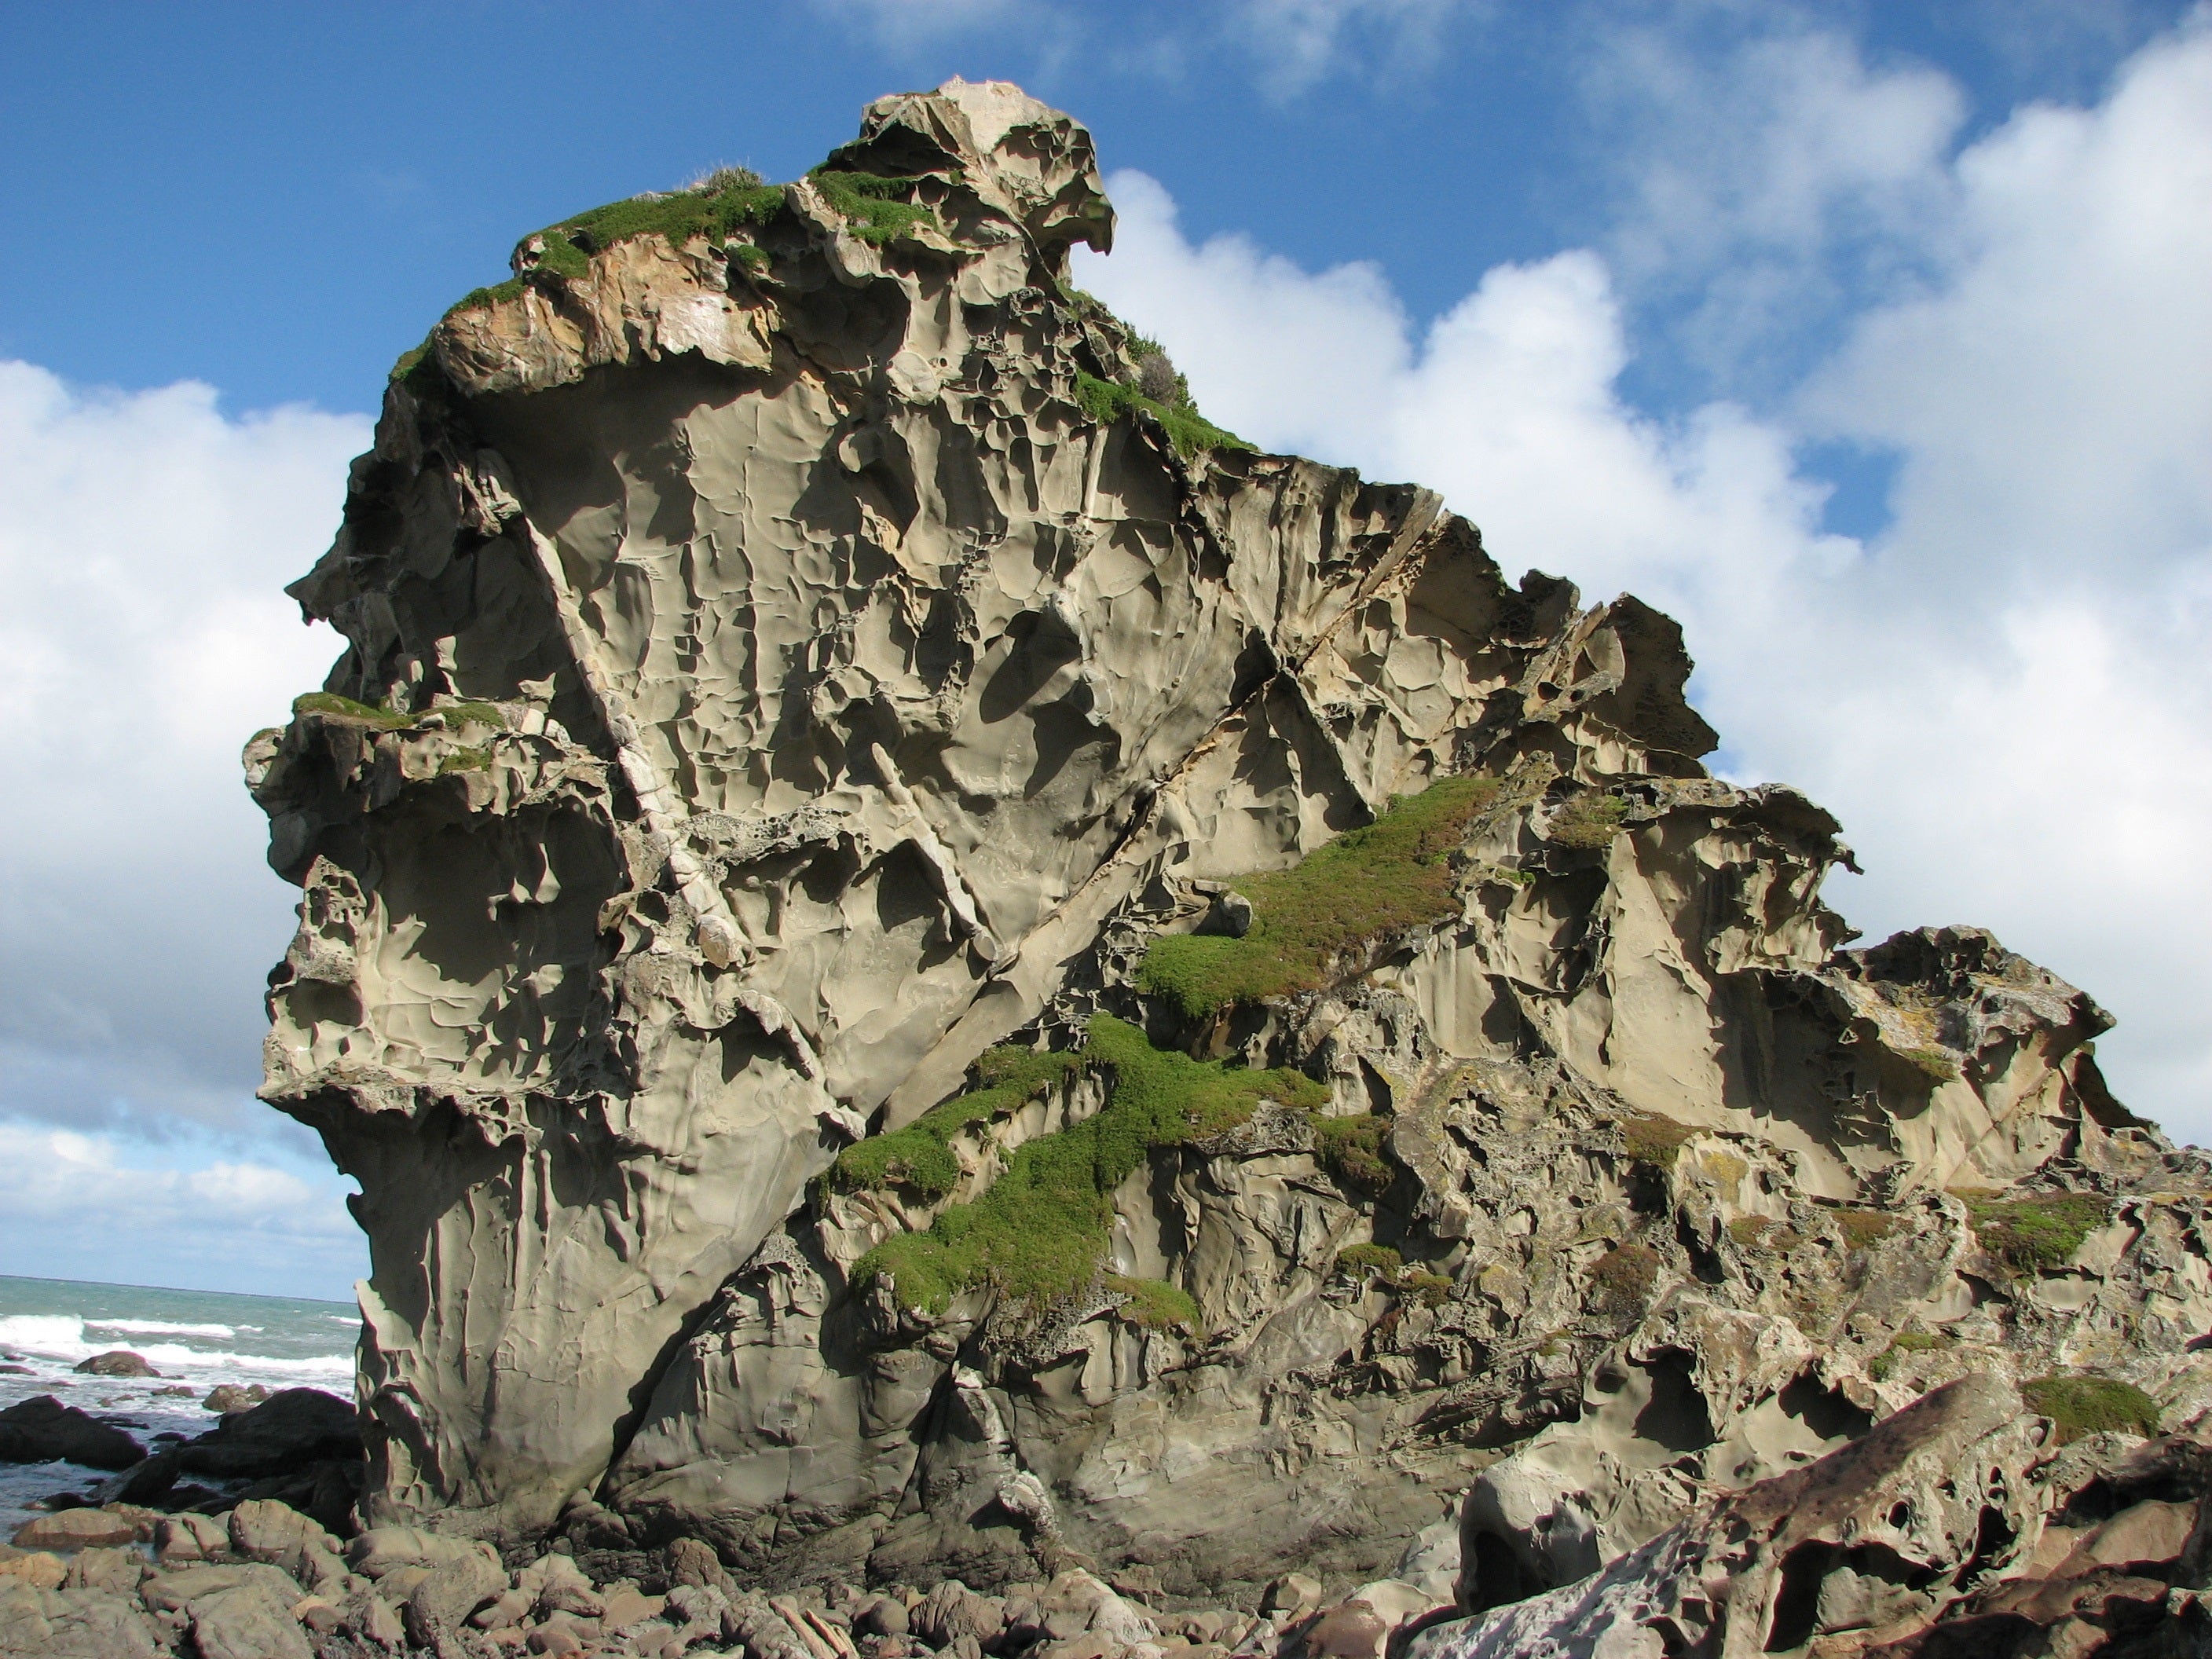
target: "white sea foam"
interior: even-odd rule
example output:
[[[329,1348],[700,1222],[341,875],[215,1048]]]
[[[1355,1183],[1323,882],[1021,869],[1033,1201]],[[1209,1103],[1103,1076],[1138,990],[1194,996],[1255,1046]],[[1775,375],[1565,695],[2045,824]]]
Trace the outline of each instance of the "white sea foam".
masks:
[[[224,1349],[204,1350],[173,1341],[137,1345],[133,1350],[158,1370],[189,1378],[196,1375],[216,1374],[226,1379],[264,1376],[271,1380],[312,1377],[350,1378],[356,1364],[350,1352],[283,1358]],[[76,1316],[19,1315],[0,1317],[0,1347],[43,1358],[73,1363],[114,1346],[112,1343],[89,1340],[86,1329],[118,1330],[127,1328],[125,1322],[88,1322]],[[179,1324],[137,1321],[133,1328],[182,1334],[192,1328]]]
[[[228,1325],[216,1323],[201,1324],[173,1322],[155,1320],[88,1319],[82,1322],[86,1328],[118,1331],[128,1334],[161,1334],[232,1340],[239,1334],[239,1329]]]

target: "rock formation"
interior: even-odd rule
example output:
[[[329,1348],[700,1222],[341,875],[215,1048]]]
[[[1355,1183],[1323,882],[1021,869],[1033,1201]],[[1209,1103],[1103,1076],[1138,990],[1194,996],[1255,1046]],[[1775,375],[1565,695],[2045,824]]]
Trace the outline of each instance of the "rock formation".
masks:
[[[2028,1474],[2077,1430],[2186,1430],[2212,1402],[2205,1164],[2112,1100],[2092,1054],[2108,1018],[2088,997],[1972,927],[1923,928],[1865,950],[1819,896],[1839,826],[1795,791],[1715,780],[1677,626],[1631,597],[1587,608],[1564,580],[1505,580],[1474,526],[1425,490],[1252,449],[1202,420],[1163,356],[1068,283],[1067,249],[1113,233],[1088,133],[1007,85],[954,83],[870,106],[859,139],[788,186],[732,174],[592,212],[524,240],[511,281],[465,299],[396,369],[332,550],[290,592],[349,641],[323,689],[246,750],[278,872],[302,887],[299,933],[270,981],[265,1099],[321,1133],[373,1245],[360,1368],[371,1524],[570,1542],[610,1559],[696,1540],[747,1582],[1036,1583],[1079,1566],[1155,1572],[1163,1594],[1243,1599],[1290,1568],[1420,1607],[1423,1551],[1456,1530],[1459,1603],[1471,1615],[1684,1547],[1680,1528],[1834,1458],[1937,1385],[1984,1373],[1987,1456],[2005,1471],[2007,1542],[1913,1534],[1990,1575],[2023,1568],[2045,1512]]]

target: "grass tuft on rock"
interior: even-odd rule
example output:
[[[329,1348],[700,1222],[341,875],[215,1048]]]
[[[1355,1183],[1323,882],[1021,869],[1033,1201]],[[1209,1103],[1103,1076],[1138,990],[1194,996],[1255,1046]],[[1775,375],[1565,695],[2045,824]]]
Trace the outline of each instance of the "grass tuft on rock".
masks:
[[[931,209],[907,201],[915,181],[854,172],[817,170],[807,177],[828,204],[847,221],[853,235],[878,247],[921,227],[937,222]]]
[[[1394,1173],[1382,1154],[1382,1145],[1390,1128],[1390,1119],[1376,1115],[1364,1114],[1356,1115],[1318,1118],[1314,1124],[1319,1159],[1324,1168],[1342,1187],[1367,1197],[1376,1197],[1389,1187]]]
[[[1237,878],[1233,885],[1254,905],[1254,920],[1243,938],[1188,934],[1154,940],[1138,973],[1140,988],[1168,1000],[1188,1018],[1200,1018],[1224,1006],[1320,989],[1338,959],[1387,934],[1437,920],[1454,912],[1455,877],[1451,860],[1469,822],[1497,796],[1501,781],[1486,775],[1442,779],[1419,793],[1398,800],[1370,825],[1344,833],[1288,870]]]
[[[990,1284],[1003,1295],[1041,1309],[1073,1296],[1095,1281],[1110,1238],[1110,1193],[1155,1150],[1215,1135],[1245,1122],[1264,1098],[1310,1112],[1327,1103],[1328,1090],[1296,1071],[1235,1068],[1154,1048],[1136,1027],[1103,1013],[1092,1018],[1081,1060],[1112,1075],[1108,1103],[1092,1118],[1017,1148],[1003,1176],[975,1200],[943,1211],[927,1231],[896,1236],[866,1254],[853,1270],[856,1287],[889,1277],[902,1306],[939,1313],[962,1291]]]
[[[1252,451],[1255,446],[1204,419],[1193,406],[1168,404],[1146,397],[1139,389],[1079,373],[1076,389],[1077,400],[1092,419],[1105,426],[1142,411],[1158,421],[1178,453],[1188,458],[1210,447]]]
[[[1127,1298],[1117,1311],[1122,1319],[1146,1328],[1163,1331],[1179,1329],[1194,1336],[1201,1334],[1200,1313],[1195,1302],[1183,1289],[1163,1280],[1139,1279],[1109,1274],[1104,1281],[1109,1290]]]
[[[1615,1246],[1595,1261],[1590,1270],[1594,1290],[1593,1303],[1601,1311],[1618,1314],[1638,1312],[1647,1304],[1660,1273],[1661,1260],[1656,1252],[1643,1243],[1632,1242]]]
[[[573,281],[587,275],[592,255],[622,242],[655,234],[677,250],[698,235],[719,243],[744,228],[761,228],[772,222],[786,204],[785,187],[765,184],[747,169],[724,167],[689,189],[665,193],[649,193],[608,204],[544,228],[538,270]],[[517,276],[498,284],[473,290],[451,308],[448,314],[519,298],[528,279]],[[738,255],[751,267],[757,250],[741,249]]]
[[[2047,1194],[2004,1201],[1982,1194],[1958,1193],[1968,1211],[1970,1225],[1984,1249],[2017,1273],[2028,1273],[2064,1267],[2091,1231],[2104,1224],[2110,1216],[2110,1206],[2104,1198],[2080,1194]]]
[[[1899,1225],[1899,1218],[1893,1213],[1857,1206],[1840,1206],[1830,1212],[1850,1249],[1868,1251],[1892,1235]]]
[[[1632,1161],[1669,1170],[1674,1165],[1682,1146],[1698,1132],[1697,1127],[1659,1114],[1632,1111],[1619,1120],[1624,1151]]]
[[[951,1194],[960,1178],[961,1166],[950,1145],[953,1138],[965,1127],[1015,1109],[1061,1081],[1082,1063],[1079,1055],[1007,1046],[991,1048],[975,1066],[981,1086],[937,1106],[900,1129],[864,1139],[842,1150],[830,1172],[830,1185],[842,1191],[904,1188],[931,1201]]]
[[[1547,830],[1547,838],[1555,844],[1585,851],[1607,848],[1620,828],[1628,810],[1628,802],[1621,796],[1596,791],[1587,791],[1573,797],[1553,816]]]
[[[2031,1409],[2055,1422],[2059,1444],[2095,1431],[2120,1431],[2151,1437],[2158,1434],[2160,1413],[2156,1402],[2137,1388],[2119,1381],[2094,1375],[2050,1376],[2023,1383],[2020,1391]]]
[[[1349,1277],[1373,1271],[1395,1279],[1402,1266],[1402,1255],[1395,1248],[1371,1242],[1365,1242],[1348,1247],[1339,1253],[1335,1260],[1335,1270]]]

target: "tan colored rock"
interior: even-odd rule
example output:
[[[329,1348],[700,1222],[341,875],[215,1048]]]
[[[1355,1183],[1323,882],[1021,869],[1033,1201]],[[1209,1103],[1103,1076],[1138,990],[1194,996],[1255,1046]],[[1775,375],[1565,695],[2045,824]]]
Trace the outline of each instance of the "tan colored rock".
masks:
[[[15,1551],[0,1559],[0,1577],[36,1589],[49,1590],[61,1589],[68,1575],[69,1563],[61,1557],[47,1550]]]
[[[2092,1050],[2110,1020],[2087,995],[1972,927],[1920,928],[1862,950],[1819,890],[1848,852],[1834,819],[1790,788],[1715,779],[1680,629],[1632,597],[1595,605],[1540,572],[1510,584],[1474,527],[1426,490],[1245,449],[1114,390],[1171,384],[1142,342],[1064,286],[1071,243],[1106,244],[1112,223],[1087,132],[1009,86],[957,83],[871,105],[859,140],[738,229],[582,246],[554,226],[517,248],[517,284],[459,307],[393,381],[331,551],[290,591],[349,641],[325,689],[245,757],[301,921],[273,983],[264,1093],[363,1175],[372,1249],[361,1378],[372,1540],[416,1523],[509,1537],[562,1528],[586,1552],[696,1545],[672,1583],[911,1582],[919,1634],[979,1643],[959,1596],[1048,1578],[1035,1623],[1048,1640],[1149,1641],[1146,1619],[1061,1587],[1142,1559],[1177,1597],[1297,1573],[1333,1586],[1456,1580],[1471,1608],[1547,1593],[1613,1568],[1728,1495],[1792,1477],[1956,1378],[2093,1373],[2145,1390],[2176,1427],[2212,1412],[2212,1284],[2200,1269],[2212,1170],[2112,1101]],[[951,1192],[830,1190],[813,1181],[848,1140],[911,1123],[1006,1040],[1066,1048],[1097,1012],[1132,1014],[1194,1056],[1297,1068],[1372,1132],[1366,1176],[1348,1175],[1328,1121],[1272,1102],[1231,1132],[1157,1152],[1113,1194],[1106,1273],[1171,1285],[1197,1313],[1165,1320],[1103,1279],[1046,1309],[979,1284],[927,1314],[853,1271],[872,1248],[988,1191],[1020,1151],[1103,1109],[1108,1079],[1081,1073],[957,1129]],[[1436,917],[1352,939],[1316,989],[1194,1018],[1143,990],[1144,953],[1161,935],[1258,926],[1240,879],[1289,867],[1406,796],[1451,776],[1483,780]],[[766,1659],[844,1659],[834,1626],[735,1594],[720,1633]],[[357,1540],[355,1564],[403,1600],[458,1557]],[[588,1619],[606,1609],[590,1583],[544,1578],[532,1605]],[[2080,1203],[2081,1224],[2008,1229],[2006,1206]],[[1401,1561],[1459,1494],[1459,1538]],[[885,179],[875,228],[836,176]]]
[[[52,1550],[73,1551],[88,1547],[127,1545],[136,1539],[137,1527],[132,1517],[99,1509],[67,1509],[33,1517],[17,1528],[10,1541],[18,1548],[34,1551]]]

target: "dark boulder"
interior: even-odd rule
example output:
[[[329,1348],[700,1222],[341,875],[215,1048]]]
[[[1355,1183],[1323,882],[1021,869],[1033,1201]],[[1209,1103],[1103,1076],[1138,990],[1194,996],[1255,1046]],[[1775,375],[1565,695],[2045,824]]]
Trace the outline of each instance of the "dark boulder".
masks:
[[[112,1377],[158,1377],[161,1374],[141,1355],[131,1351],[116,1350],[93,1356],[77,1364],[73,1369],[76,1373]]]
[[[76,1407],[65,1406],[52,1395],[40,1395],[0,1411],[0,1462],[31,1463],[64,1461],[104,1470],[121,1470],[133,1467],[146,1457],[145,1450],[128,1432],[101,1422]]]
[[[223,1479],[261,1480],[293,1474],[309,1462],[360,1460],[363,1454],[358,1416],[352,1403],[321,1390],[302,1388],[283,1390],[251,1409],[226,1415],[216,1427],[178,1448],[181,1472]]]

